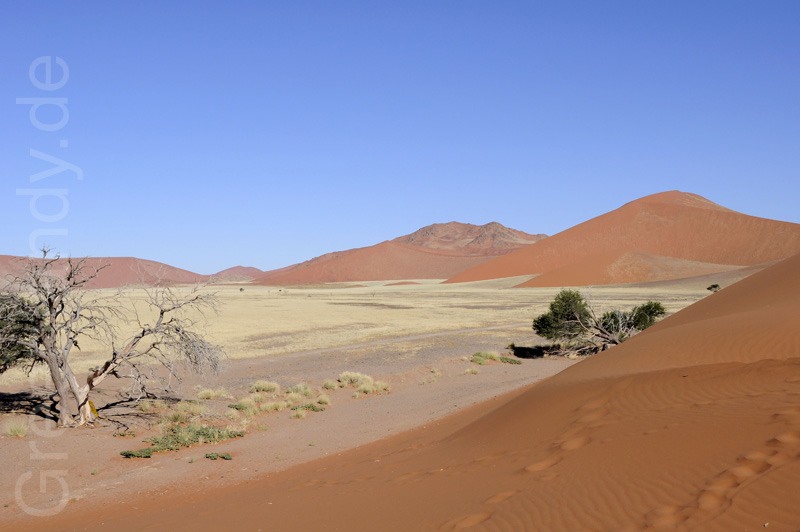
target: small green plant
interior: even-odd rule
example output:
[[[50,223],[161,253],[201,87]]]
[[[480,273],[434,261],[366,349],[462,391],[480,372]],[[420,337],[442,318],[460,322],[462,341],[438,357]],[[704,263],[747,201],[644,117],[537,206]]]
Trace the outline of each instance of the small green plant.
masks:
[[[336,381],[328,379],[323,382],[322,387],[323,389],[328,390],[333,390],[337,388],[337,384]]]
[[[469,368],[465,370],[464,374],[470,375],[474,375],[478,374],[478,370],[474,368]]]
[[[152,447],[147,448],[143,448],[135,451],[129,450],[122,451],[120,455],[126,458],[150,458],[155,451]]]
[[[260,392],[267,393],[278,393],[280,389],[280,385],[276,382],[263,380],[259,380],[251,385],[250,390],[251,393],[256,393]]]
[[[19,438],[23,438],[27,435],[28,431],[28,423],[23,419],[14,419],[7,422],[4,427],[4,431],[7,436]]]
[[[307,415],[307,411],[303,409],[299,409],[294,411],[291,417],[295,419],[302,419],[306,417]]]
[[[500,357],[497,353],[491,352],[478,352],[473,354],[470,360],[473,363],[480,365],[485,365],[492,361],[499,361]]]
[[[506,356],[500,356],[499,359],[500,362],[507,364],[517,365],[521,365],[522,363],[521,361],[515,358],[510,357]]]
[[[210,460],[216,460],[220,458],[224,460],[232,460],[232,456],[228,453],[221,453],[221,454],[214,452],[210,453],[208,453],[204,455],[204,457]]]

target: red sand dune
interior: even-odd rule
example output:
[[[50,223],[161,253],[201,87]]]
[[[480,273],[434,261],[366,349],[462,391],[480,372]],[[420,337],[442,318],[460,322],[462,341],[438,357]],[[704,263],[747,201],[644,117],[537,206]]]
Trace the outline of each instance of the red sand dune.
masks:
[[[235,282],[250,281],[264,274],[264,271],[254,267],[235,266],[219,272],[213,275],[214,281],[223,282]]]
[[[532,246],[526,246],[504,256],[466,270],[450,278],[447,282],[461,282],[527,275],[540,275],[519,286],[573,286],[645,282],[694,276],[776,261],[800,252],[800,224],[757,218],[732,211],[694,194],[672,191],[648,196],[629,203],[616,210],[573,227]]]
[[[208,280],[209,276],[202,275],[154,261],[129,257],[90,257],[86,259],[87,272],[103,267],[95,278],[86,285],[91,288],[114,288],[132,285],[153,285],[157,284],[166,285],[202,283]],[[4,255],[0,257],[0,277],[5,277],[19,273],[29,259]],[[68,259],[59,259],[62,263]]]
[[[796,530],[800,521],[800,337],[800,258],[799,254],[704,299],[625,343],[573,366],[558,375],[502,401],[465,411],[441,422],[334,457],[326,458],[224,491],[188,491],[180,495],[136,499],[117,507],[99,507],[36,523],[41,527],[84,527],[114,530],[234,529],[317,530],[540,530]]]
[[[463,270],[485,262],[522,246],[544,239],[545,235],[531,235],[505,227],[495,222],[480,226],[451,222],[428,226],[408,235],[368,247],[330,253],[299,264],[264,274],[256,279],[257,284],[273,285],[288,284],[308,284],[334,282],[373,281],[405,279],[441,279],[450,277]]]

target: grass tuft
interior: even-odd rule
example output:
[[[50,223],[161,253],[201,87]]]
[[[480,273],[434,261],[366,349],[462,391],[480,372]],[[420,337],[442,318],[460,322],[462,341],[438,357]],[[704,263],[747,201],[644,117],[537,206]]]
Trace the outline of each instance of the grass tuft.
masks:
[[[256,393],[260,392],[267,393],[278,393],[280,389],[280,385],[276,382],[263,380],[259,380],[251,385],[250,390],[251,393]]]
[[[305,398],[311,398],[313,395],[313,391],[309,385],[304,382],[302,382],[288,388],[288,391],[291,395],[292,393],[297,394]]]
[[[286,394],[285,399],[286,402],[293,404],[303,401],[305,398],[303,395],[295,392],[290,392]]]
[[[259,404],[259,412],[276,412],[281,411],[289,407],[291,405],[285,401],[272,401]]]
[[[162,412],[167,409],[168,406],[166,402],[162,400],[144,400],[139,402],[137,406],[139,410],[143,413],[151,413]]]
[[[478,352],[473,354],[469,361],[479,365],[485,365],[492,361],[517,365],[521,364],[521,361],[515,358],[500,355],[494,352]]]
[[[26,420],[22,419],[13,419],[6,422],[4,426],[4,432],[7,436],[19,438],[23,438],[27,435],[29,426]]]
[[[243,414],[251,416],[255,415],[259,409],[252,397],[246,397],[241,399],[235,403],[228,405],[229,407],[242,413]]]
[[[197,395],[199,400],[229,399],[233,397],[223,388],[218,388],[214,389],[201,389]]]
[[[334,390],[338,387],[337,382],[333,380],[328,379],[323,382],[322,387],[323,389],[328,390]]]
[[[302,419],[306,417],[308,412],[304,409],[299,409],[294,411],[291,417],[295,419]]]
[[[316,400],[318,404],[323,405],[330,405],[331,401],[328,395],[324,394],[320,394],[317,398]]]
[[[370,376],[362,373],[345,371],[339,375],[338,382],[343,386],[359,387],[364,384],[372,385],[374,383],[374,379]]]

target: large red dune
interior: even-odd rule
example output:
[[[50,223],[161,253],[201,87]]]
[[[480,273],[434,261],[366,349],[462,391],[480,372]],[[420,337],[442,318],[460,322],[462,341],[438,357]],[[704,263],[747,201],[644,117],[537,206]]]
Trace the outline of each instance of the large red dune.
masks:
[[[117,505],[78,508],[52,520],[36,522],[41,529],[174,530],[448,530],[469,528],[500,531],[541,530],[797,530],[800,520],[800,331],[800,258],[799,254],[759,272],[679,312],[623,344],[577,364],[550,379],[500,401],[470,409],[432,425],[228,489],[202,492],[193,489],[167,496],[144,495]]]
[[[694,194],[672,191],[648,196],[629,203],[613,211],[573,227],[534,245],[526,246],[506,255],[473,267],[449,278],[447,282],[462,282],[528,275],[538,275],[519,286],[579,286],[646,282],[689,277],[776,261],[800,252],[800,224],[763,219],[732,211]]]
[[[455,222],[428,226],[408,235],[367,247],[330,253],[302,263],[264,274],[256,279],[255,283],[269,285],[414,279],[445,279],[463,270],[480,264],[526,245],[542,240],[546,235],[532,235],[508,228],[494,222],[480,226]]]

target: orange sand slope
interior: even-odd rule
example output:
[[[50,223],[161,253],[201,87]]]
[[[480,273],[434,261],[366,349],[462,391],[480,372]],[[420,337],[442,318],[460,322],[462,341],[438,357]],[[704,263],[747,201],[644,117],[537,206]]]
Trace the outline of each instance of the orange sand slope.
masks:
[[[269,285],[284,284],[305,284],[335,282],[370,281],[409,279],[441,279],[450,277],[463,270],[475,266],[519,248],[543,239],[546,235],[532,235],[508,228],[494,222],[480,226],[455,222],[426,226],[411,234],[368,247],[330,253],[302,263],[264,274],[256,279],[256,283]]]
[[[136,500],[116,508],[95,508],[36,523],[41,528],[86,526],[111,530],[265,529],[286,530],[447,530],[473,527],[483,530],[642,530],[646,529],[737,530],[796,530],[800,521],[800,332],[800,254],[753,275],[668,318],[628,342],[575,365],[547,381],[491,406],[466,411],[438,423],[337,456],[316,461],[233,489]]]
[[[130,257],[91,257],[86,259],[89,270],[102,267],[97,277],[87,285],[92,288],[114,288],[131,285],[152,285],[159,284],[164,285],[200,283],[209,280],[209,276],[198,274],[158,262]],[[17,274],[24,268],[28,259],[22,257],[0,256],[0,277]],[[67,259],[61,259],[62,263]]]
[[[573,227],[532,246],[528,246],[455,275],[447,282],[463,282],[515,276],[541,274],[520,286],[576,286],[646,282],[695,276],[780,260],[800,252],[800,225],[749,216],[722,207],[694,194],[673,191],[651,195],[629,203],[616,210]]]

